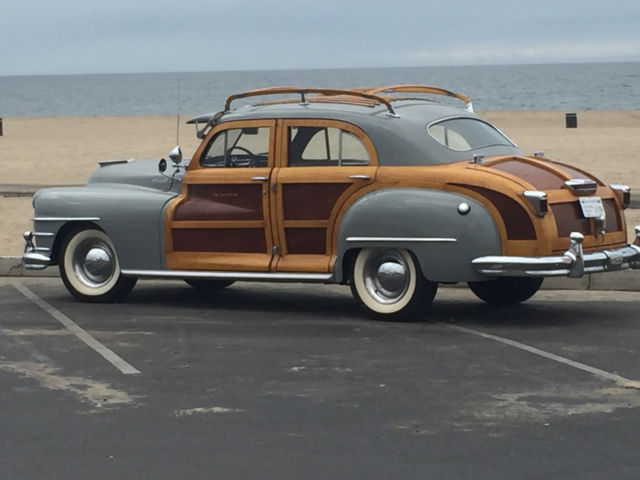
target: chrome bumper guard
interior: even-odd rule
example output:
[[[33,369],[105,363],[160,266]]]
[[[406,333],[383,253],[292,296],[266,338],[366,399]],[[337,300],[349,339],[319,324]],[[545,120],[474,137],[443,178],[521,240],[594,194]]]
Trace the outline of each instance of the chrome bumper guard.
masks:
[[[38,252],[33,242],[34,233],[27,231],[23,235],[25,242],[25,247],[22,259],[23,267],[28,270],[41,270],[49,266],[51,261],[50,257]]]
[[[616,249],[599,251],[585,254],[582,247],[583,235],[577,232],[572,232],[570,236],[571,243],[569,249],[560,256],[536,257],[500,256],[487,256],[474,259],[471,264],[477,272],[488,276],[515,276],[534,277],[563,276],[571,278],[580,278],[583,274],[622,270],[631,268],[640,269],[640,226],[635,227],[636,237],[634,244]]]

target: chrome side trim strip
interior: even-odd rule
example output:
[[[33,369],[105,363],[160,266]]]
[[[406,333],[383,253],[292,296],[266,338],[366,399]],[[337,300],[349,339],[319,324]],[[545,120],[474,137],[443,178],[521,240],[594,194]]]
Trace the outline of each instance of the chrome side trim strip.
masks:
[[[100,217],[33,217],[31,221],[46,222],[50,222],[71,221],[100,221]]]
[[[296,281],[303,282],[332,283],[334,279],[333,273],[327,273],[317,274],[313,273],[277,272],[238,272],[216,271],[167,270],[146,270],[122,269],[122,275],[131,276],[142,278],[155,278],[162,279],[166,278],[185,279],[189,278],[200,279],[218,279],[243,280],[278,281]]]
[[[36,237],[54,237],[55,235],[55,233],[47,232],[33,232],[33,236]]]
[[[347,237],[346,240],[348,242],[415,242],[438,243],[455,243],[458,241],[456,238],[422,237]]]

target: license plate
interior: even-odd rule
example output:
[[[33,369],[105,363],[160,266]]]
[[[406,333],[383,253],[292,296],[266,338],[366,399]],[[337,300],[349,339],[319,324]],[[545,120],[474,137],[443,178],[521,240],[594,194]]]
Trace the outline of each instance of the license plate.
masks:
[[[579,199],[582,211],[585,218],[598,218],[605,215],[605,210],[601,198],[596,196],[591,197],[580,197]]]

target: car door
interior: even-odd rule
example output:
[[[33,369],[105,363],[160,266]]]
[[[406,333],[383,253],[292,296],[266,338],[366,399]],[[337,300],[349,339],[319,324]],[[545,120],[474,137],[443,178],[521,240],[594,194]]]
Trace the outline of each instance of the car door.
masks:
[[[276,227],[274,234],[275,247],[274,270],[281,272],[329,272],[335,259],[335,229],[342,208],[357,195],[358,191],[374,183],[377,166],[377,157],[373,143],[361,129],[349,123],[334,120],[298,119],[281,121],[279,128],[277,169],[274,173],[276,195],[272,197],[272,221]]]
[[[274,164],[275,121],[270,120],[225,122],[213,128],[194,156],[183,179],[183,190],[167,209],[165,226],[166,262],[167,268],[190,270],[252,271],[269,271],[272,258],[273,239],[270,213],[270,193],[269,184]]]

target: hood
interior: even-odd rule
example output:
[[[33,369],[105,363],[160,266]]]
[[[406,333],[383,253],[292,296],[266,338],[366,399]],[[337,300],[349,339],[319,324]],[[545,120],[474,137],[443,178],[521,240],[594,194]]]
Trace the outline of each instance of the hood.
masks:
[[[172,171],[172,167],[168,168],[165,174],[160,173],[158,166],[159,160],[144,160],[140,161],[126,160],[121,161],[105,162],[100,162],[100,167],[92,173],[88,181],[89,184],[99,184],[103,183],[116,184],[125,184],[138,186],[165,191],[179,189],[183,172],[182,171],[174,177],[171,176]],[[188,164],[188,159],[182,165]]]

